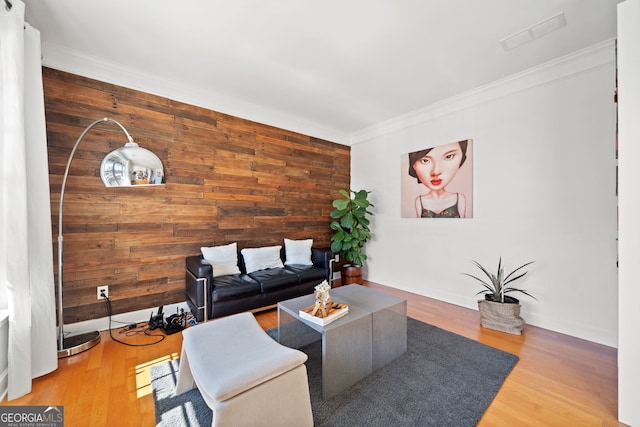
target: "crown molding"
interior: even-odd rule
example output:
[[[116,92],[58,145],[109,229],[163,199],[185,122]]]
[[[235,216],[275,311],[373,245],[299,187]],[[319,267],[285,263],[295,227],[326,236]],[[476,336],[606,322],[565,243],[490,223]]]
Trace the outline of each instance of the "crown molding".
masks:
[[[357,144],[389,133],[407,128],[454,112],[490,101],[549,82],[615,62],[615,39],[611,39],[572,53],[486,85],[430,105],[421,108],[374,125],[351,134],[350,145]]]
[[[155,75],[141,72],[112,62],[105,61],[97,57],[81,53],[56,44],[44,43],[42,48],[43,56],[43,65],[63,71],[172,99],[226,114],[319,138],[345,145],[353,145],[396,131],[413,126],[456,111],[474,106],[574,74],[615,62],[615,39],[610,39],[489,84],[393,118],[350,134],[330,128],[290,115],[279,112],[185,83],[161,78]]]
[[[55,69],[167,98],[252,121],[315,137],[348,146],[349,135],[307,120],[240,100],[212,91],[193,86],[186,81],[178,81],[160,78],[156,75],[148,73],[143,73],[137,70],[93,56],[89,55],[55,44],[45,42],[42,47],[43,65]]]

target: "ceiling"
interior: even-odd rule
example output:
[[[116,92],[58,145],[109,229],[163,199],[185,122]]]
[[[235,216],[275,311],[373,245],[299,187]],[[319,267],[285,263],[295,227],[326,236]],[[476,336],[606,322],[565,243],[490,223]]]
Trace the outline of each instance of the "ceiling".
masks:
[[[26,0],[26,20],[41,32],[43,62],[46,66],[137,89],[252,120],[348,144],[352,135],[375,125],[612,38],[616,37],[616,0],[321,0],[185,0],[116,0],[102,1],[70,0]],[[500,41],[563,11],[567,26],[506,52]]]

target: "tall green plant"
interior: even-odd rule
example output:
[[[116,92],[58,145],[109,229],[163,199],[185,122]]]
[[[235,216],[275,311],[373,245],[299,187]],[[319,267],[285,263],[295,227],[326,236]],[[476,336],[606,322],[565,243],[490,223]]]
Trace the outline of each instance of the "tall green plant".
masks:
[[[335,209],[330,212],[330,216],[333,220],[331,224],[331,229],[336,231],[332,237],[331,250],[335,253],[339,253],[345,261],[354,265],[362,266],[367,257],[362,251],[365,243],[371,238],[371,234],[369,226],[370,222],[367,216],[374,214],[367,209],[374,206],[368,200],[368,196],[369,192],[365,190],[356,191],[352,190],[339,190],[344,198],[334,200],[332,205]]]
[[[480,278],[468,273],[461,273],[480,282],[486,288],[476,293],[476,295],[481,294],[491,295],[489,298],[491,301],[504,303],[506,294],[514,292],[519,292],[535,299],[537,299],[524,290],[507,286],[526,275],[528,271],[523,272],[517,275],[515,274],[525,267],[533,263],[534,261],[526,263],[517,268],[505,276],[504,269],[502,265],[500,256],[496,274],[491,273],[476,261],[471,261],[487,276],[488,281]]]

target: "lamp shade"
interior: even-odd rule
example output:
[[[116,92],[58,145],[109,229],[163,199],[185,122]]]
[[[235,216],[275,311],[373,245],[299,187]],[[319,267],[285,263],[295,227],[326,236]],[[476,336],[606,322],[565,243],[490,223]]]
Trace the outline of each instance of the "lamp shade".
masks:
[[[121,147],[111,152],[105,156],[101,164],[100,173],[103,182],[106,187],[117,187],[137,185],[159,185],[164,183],[164,174],[161,160],[152,152],[139,146],[134,142],[127,142],[124,147]]]

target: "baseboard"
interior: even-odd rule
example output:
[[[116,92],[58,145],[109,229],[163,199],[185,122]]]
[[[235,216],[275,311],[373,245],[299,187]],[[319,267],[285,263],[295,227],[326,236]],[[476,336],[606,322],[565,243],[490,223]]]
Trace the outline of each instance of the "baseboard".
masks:
[[[115,329],[133,323],[147,323],[152,313],[157,314],[158,307],[153,307],[147,309],[113,315],[111,321],[111,328]],[[103,331],[109,329],[109,317],[102,317],[104,318],[95,319],[64,325],[64,330],[65,334],[73,334],[96,330]],[[182,308],[186,312],[191,311],[187,305],[186,302],[164,305],[163,311],[167,317],[172,314],[179,313]]]

